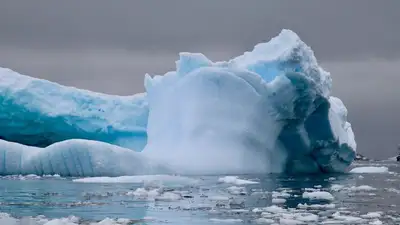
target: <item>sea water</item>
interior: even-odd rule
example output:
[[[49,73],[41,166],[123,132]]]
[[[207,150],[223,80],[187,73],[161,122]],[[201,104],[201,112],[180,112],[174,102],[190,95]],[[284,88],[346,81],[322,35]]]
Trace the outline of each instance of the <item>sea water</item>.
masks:
[[[161,175],[111,178],[64,178],[56,175],[39,177],[34,175],[26,176],[6,176],[0,178],[0,225],[27,224],[31,225],[44,224],[54,225],[99,224],[257,224],[400,224],[400,166],[395,162],[365,162],[354,164],[353,167],[387,167],[388,171],[376,171],[380,173],[356,173],[296,176],[259,174],[235,176],[231,175],[186,177]]]

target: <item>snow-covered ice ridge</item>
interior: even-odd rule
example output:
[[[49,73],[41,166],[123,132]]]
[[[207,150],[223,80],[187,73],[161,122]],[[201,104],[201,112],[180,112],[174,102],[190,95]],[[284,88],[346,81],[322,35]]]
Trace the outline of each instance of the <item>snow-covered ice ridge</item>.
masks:
[[[202,54],[181,53],[175,70],[160,76],[145,75],[145,92],[131,96],[112,96],[64,86],[44,80],[32,78],[0,67],[0,174],[59,174],[63,176],[105,176],[151,174],[158,173],[193,174],[295,172],[342,172],[350,165],[355,156],[356,145],[350,123],[347,122],[347,110],[341,100],[331,95],[331,75],[319,67],[312,50],[291,30],[283,30],[279,35],[268,42],[256,45],[253,50],[226,62],[212,62]]]

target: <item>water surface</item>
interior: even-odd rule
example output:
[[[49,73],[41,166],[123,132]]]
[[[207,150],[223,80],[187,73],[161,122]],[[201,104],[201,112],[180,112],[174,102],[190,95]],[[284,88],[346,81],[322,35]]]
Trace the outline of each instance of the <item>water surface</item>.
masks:
[[[267,175],[255,175],[237,176],[249,183],[243,183],[232,178],[224,180],[233,182],[227,183],[219,179],[226,176],[166,177],[147,177],[144,182],[132,181],[136,183],[88,183],[74,182],[74,178],[65,178],[54,176],[41,177],[33,176],[9,176],[0,178],[0,213],[0,225],[22,224],[22,221],[30,221],[30,224],[42,224],[53,219],[68,217],[72,215],[79,218],[65,219],[76,224],[96,223],[107,218],[115,219],[108,224],[218,224],[222,223],[239,224],[249,224],[270,223],[285,224],[295,221],[305,224],[380,224],[400,224],[400,187],[399,176],[400,168],[396,162],[380,162],[378,163],[357,163],[353,166],[385,166],[389,168],[390,173],[368,174],[348,174],[309,176]],[[303,192],[316,192],[317,199],[304,198]],[[333,200],[318,196],[325,192],[331,193]]]

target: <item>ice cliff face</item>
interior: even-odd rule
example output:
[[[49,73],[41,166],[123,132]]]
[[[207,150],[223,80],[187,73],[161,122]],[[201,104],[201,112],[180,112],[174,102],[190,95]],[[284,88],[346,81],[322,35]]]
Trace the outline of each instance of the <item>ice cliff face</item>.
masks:
[[[354,158],[356,146],[353,133],[347,119],[347,111],[340,99],[330,96],[331,76],[319,66],[311,49],[302,42],[296,34],[288,30],[284,30],[269,42],[256,45],[253,50],[226,62],[212,62],[201,54],[181,53],[177,65],[177,69],[162,76],[145,77],[146,93],[127,97],[104,95],[62,86],[57,84],[24,76],[6,69],[0,70],[0,138],[7,141],[0,141],[0,154],[4,153],[0,174],[31,173],[58,173],[74,176],[162,173],[201,174],[233,173],[304,172],[343,172]],[[77,169],[72,169],[67,166],[38,170],[36,165],[66,163]],[[35,147],[21,146],[9,142],[14,142]],[[10,164],[9,155],[16,155]],[[112,144],[105,148],[98,146],[107,144],[101,142]],[[97,141],[72,140],[68,139],[84,139]],[[121,162],[121,166],[110,166]]]
[[[147,139],[146,131],[148,114],[148,105],[145,93],[127,97],[106,95],[64,86],[44,80],[37,79],[22,75],[8,69],[0,68],[0,139],[31,146],[44,147],[57,142],[70,139],[85,139],[102,141],[132,149],[141,149],[146,145]]]

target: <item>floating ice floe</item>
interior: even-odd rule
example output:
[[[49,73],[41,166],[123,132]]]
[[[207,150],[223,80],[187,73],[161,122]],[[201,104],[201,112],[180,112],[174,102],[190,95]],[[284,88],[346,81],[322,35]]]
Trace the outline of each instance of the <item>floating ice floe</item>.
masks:
[[[389,171],[388,167],[383,166],[379,167],[371,166],[368,166],[364,167],[357,167],[350,170],[350,173],[388,173]]]
[[[240,179],[236,176],[226,176],[218,179],[218,182],[223,183],[238,185],[245,185],[252,184],[256,184],[259,182],[249,180],[241,179]]]
[[[193,185],[198,183],[198,180],[187,177],[171,175],[140,175],[136,176],[132,176],[110,177],[93,177],[74,179],[73,182],[86,183],[141,183],[145,184],[152,183],[157,184],[155,183],[166,185]]]
[[[71,216],[62,218],[55,218],[53,219],[42,216],[30,217],[16,218],[6,213],[0,213],[0,224],[3,225],[43,225],[128,225],[146,222],[147,219],[137,219],[139,220],[121,218],[117,219],[106,218],[100,221],[86,221],[80,218],[75,216]]]
[[[326,200],[330,201],[334,200],[334,199],[333,195],[328,192],[324,191],[316,191],[314,192],[304,192],[302,196],[304,198],[310,199],[313,200]]]

